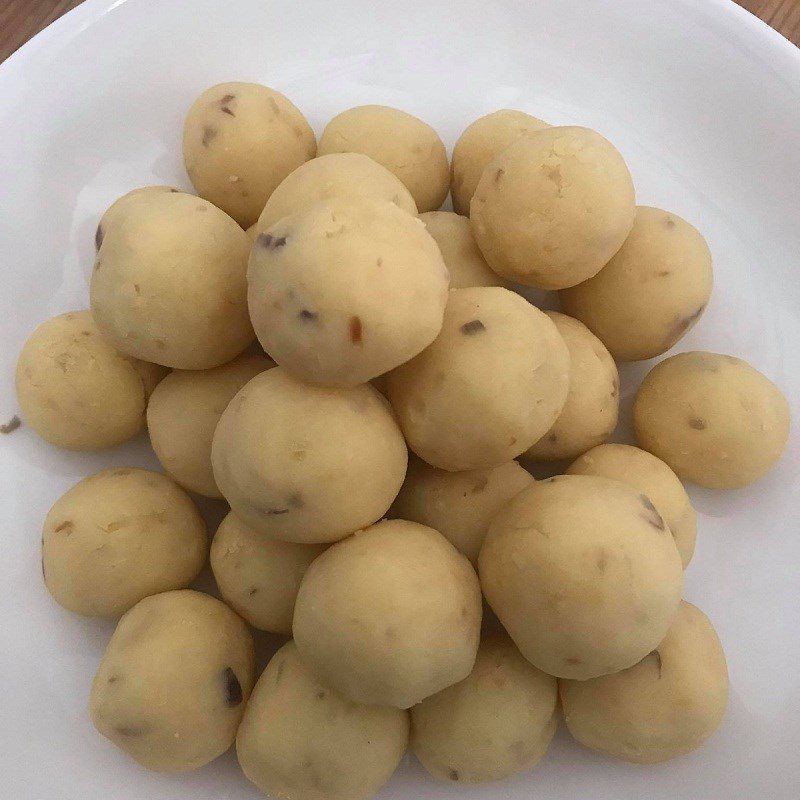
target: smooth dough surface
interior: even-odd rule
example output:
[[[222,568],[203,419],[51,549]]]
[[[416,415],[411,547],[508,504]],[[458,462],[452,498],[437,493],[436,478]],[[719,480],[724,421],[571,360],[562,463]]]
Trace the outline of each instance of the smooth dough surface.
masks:
[[[567,475],[539,481],[513,498],[492,522],[479,557],[480,578],[484,596],[525,657],[537,667],[554,676],[583,680],[631,667],[660,643],[669,628],[681,598],[683,575],[681,560],[669,530],[649,499],[627,484],[601,477]]]
[[[645,378],[637,393],[633,410],[634,428],[639,445],[665,461],[679,477],[709,488],[738,488],[749,484],[764,476],[779,459],[788,440],[790,417],[787,400],[775,384],[743,360],[731,356],[699,351],[673,356],[657,364]]]
[[[173,186],[163,185],[148,185],[131,190],[113,202],[102,215],[95,233],[95,251],[99,250],[106,232],[115,221],[124,217],[129,204],[133,205],[145,195],[155,193],[177,193],[183,191]]]

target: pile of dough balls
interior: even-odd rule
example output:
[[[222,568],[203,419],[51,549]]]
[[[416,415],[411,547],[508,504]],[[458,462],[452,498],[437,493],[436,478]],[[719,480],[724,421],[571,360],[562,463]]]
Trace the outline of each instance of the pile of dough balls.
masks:
[[[672,348],[700,319],[712,294],[712,257],[702,234],[675,213],[636,204],[633,179],[621,153],[599,133],[583,127],[552,125],[519,110],[501,109],[468,125],[449,157],[435,129],[407,112],[375,104],[345,110],[329,122],[318,141],[300,109],[278,91],[252,83],[222,83],[203,92],[186,114],[182,152],[194,193],[170,186],[138,187],[115,201],[98,220],[88,305],[41,323],[23,346],[15,376],[21,421],[53,446],[84,452],[115,447],[146,430],[162,473],[119,465],[84,478],[55,501],[41,531],[43,582],[56,602],[73,613],[119,620],[93,681],[88,707],[96,729],[145,768],[169,774],[199,768],[234,746],[245,776],[266,794],[286,800],[368,800],[387,782],[408,749],[436,780],[475,784],[530,770],[544,758],[560,719],[581,745],[631,762],[656,763],[697,749],[722,722],[729,692],[726,659],[711,621],[683,598],[684,574],[696,548],[697,516],[682,480],[717,489],[744,487],[765,475],[781,456],[790,430],[788,404],[776,385],[744,360],[705,351],[673,354],[652,368],[635,394],[632,417],[637,445],[614,442],[621,410],[618,363],[654,358]],[[252,629],[288,638],[258,676]],[[559,291],[563,313],[540,310],[515,289],[521,285]],[[193,495],[226,503],[211,542]],[[190,588],[208,563],[219,597]],[[534,461],[552,476],[536,481],[525,467]],[[500,625],[481,625],[486,602]],[[455,213],[441,207],[450,192]]]

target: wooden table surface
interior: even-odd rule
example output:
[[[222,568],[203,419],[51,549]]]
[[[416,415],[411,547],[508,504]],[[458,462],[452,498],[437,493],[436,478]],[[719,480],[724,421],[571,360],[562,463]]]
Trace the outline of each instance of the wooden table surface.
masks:
[[[79,4],[80,0],[0,0],[0,62],[4,61],[7,57],[35,34],[67,11]],[[737,0],[739,4],[761,18],[795,44],[800,46],[800,0]]]

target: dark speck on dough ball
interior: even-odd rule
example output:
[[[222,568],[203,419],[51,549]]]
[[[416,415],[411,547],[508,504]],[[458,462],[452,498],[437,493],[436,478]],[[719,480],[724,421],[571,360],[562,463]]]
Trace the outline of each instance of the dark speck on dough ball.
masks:
[[[350,317],[349,328],[349,333],[350,339],[353,344],[358,344],[362,343],[363,337],[362,323],[360,317],[356,316]]]
[[[449,779],[452,781],[459,781],[459,774],[457,770],[453,769],[452,768],[449,772]]]
[[[641,515],[645,521],[653,527],[661,531],[665,531],[665,524],[662,518],[648,497],[644,494],[640,494],[639,499],[646,512]]]
[[[95,244],[96,250],[99,250],[102,244],[104,236],[104,231],[102,225],[98,224],[95,234]]]
[[[472,335],[483,332],[487,329],[481,320],[475,319],[463,324],[460,329],[464,335]]]
[[[14,415],[7,423],[0,425],[0,433],[4,434],[4,435],[12,433],[21,427],[21,420],[18,415]]]
[[[307,309],[303,309],[299,312],[298,317],[299,319],[304,322],[314,323],[318,321],[319,314],[311,311]]]
[[[241,685],[235,673],[232,668],[226,667],[223,673],[225,688],[225,702],[230,707],[235,707],[241,704],[243,699],[243,695]]]
[[[707,429],[708,425],[706,421],[701,418],[697,417],[690,417],[688,421],[688,425],[693,429],[699,431]]]
[[[263,248],[273,250],[278,249],[286,245],[287,237],[285,236],[274,236],[268,233],[262,233],[257,238],[256,243]]]
[[[203,128],[202,145],[207,148],[210,144],[218,134],[218,130],[209,126],[206,126]]]

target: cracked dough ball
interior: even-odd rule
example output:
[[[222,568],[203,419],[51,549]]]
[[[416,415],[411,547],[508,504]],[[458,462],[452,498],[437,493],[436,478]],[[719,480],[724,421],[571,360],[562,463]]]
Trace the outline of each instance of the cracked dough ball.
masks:
[[[221,594],[226,603],[255,628],[291,636],[295,600],[302,578],[311,562],[327,548],[323,544],[300,544],[279,540],[254,530],[239,519],[233,512],[229,512],[220,525],[211,544],[210,561],[213,573]]]
[[[91,718],[97,730],[144,767],[161,773],[178,773],[200,768],[230,748],[254,682],[254,655],[252,638],[244,622],[219,600],[194,590],[164,592],[145,598],[121,618],[103,656],[92,685],[89,705]]]
[[[166,368],[121,354],[102,337],[89,311],[76,311],[57,316],[39,325],[26,341],[19,356],[16,371],[16,393],[23,417],[36,433],[51,444],[73,450],[96,450],[120,444],[139,433],[143,427],[148,400],[156,385],[167,372]]]
[[[161,382],[152,396],[147,411],[147,423],[152,446],[165,471],[175,480],[187,489],[209,497],[223,498],[214,478],[211,460],[211,449],[214,432],[223,412],[234,395],[254,376],[274,366],[274,362],[264,356],[254,355],[242,355],[227,364],[208,370],[176,370]]]
[[[674,355],[656,365],[645,378],[637,393],[633,410],[634,428],[639,445],[662,459],[682,478],[709,488],[736,488],[745,486],[764,476],[780,458],[788,439],[790,420],[788,403],[778,387],[746,362],[732,356],[697,351]]]
[[[629,171],[620,153],[598,133],[582,127],[550,127],[527,135],[513,143],[485,168],[471,202],[470,213],[473,234],[485,258],[494,271],[514,281],[543,289],[560,289],[576,285],[596,274],[621,247],[633,225],[635,210],[634,188]]]
[[[421,221],[386,200],[338,197],[317,204],[293,216],[283,218],[257,239],[250,257],[248,298],[251,317],[260,343],[276,362],[303,380],[326,385],[353,386],[369,381],[415,356],[437,337],[446,305],[449,276],[438,248]]]
[[[492,522],[479,557],[481,583],[485,597],[524,656],[537,667],[554,676],[584,680],[630,667],[655,648],[666,634],[682,596],[683,572],[680,557],[671,533],[649,499],[630,486],[604,477],[567,475],[540,481],[513,498]]]
[[[438,209],[444,201],[449,190],[449,166],[444,144],[433,128],[415,116],[394,108],[378,105],[366,105],[349,109],[334,117],[325,128],[319,143],[319,155],[347,152],[362,153],[392,172],[409,190],[420,213]]]
[[[728,675],[725,655],[715,630],[708,618],[696,607],[684,601],[680,606],[671,627],[657,648],[636,665],[617,673],[583,681],[560,680],[560,694],[567,728],[576,740],[587,747],[630,762],[647,764],[661,762],[695,750],[703,744],[719,726],[726,710],[728,695]]]
[[[265,86],[253,83],[230,82],[213,86],[202,93],[192,105],[185,120],[183,138],[183,156],[188,175],[198,194],[226,212],[245,228],[256,222],[272,192],[288,174],[316,155],[316,141],[314,133],[303,114],[282,94]]]
[[[466,128],[457,141],[453,150],[451,166],[451,191],[454,208],[458,214],[468,216],[470,212],[470,202],[484,170],[489,163],[515,141],[528,133],[550,127],[547,123],[521,111],[508,109],[502,109],[479,118]]]
[[[409,732],[408,713],[399,709],[354,703],[317,680],[300,659],[295,644],[290,641],[274,655],[255,687],[237,735],[236,748],[239,762],[247,778],[266,794],[286,800],[368,800],[388,781],[405,753]]]
[[[433,777],[446,781],[470,783],[499,780],[531,768],[543,757],[555,733],[558,715],[556,679],[542,672],[525,660],[504,632],[485,637],[479,648],[474,668],[464,680],[426,699],[411,709],[412,733],[411,749]]]
[[[407,464],[407,448],[387,401],[369,384],[341,390],[303,384],[278,366],[255,377],[240,390],[221,416],[212,444],[212,461],[216,482],[232,509],[245,524],[276,538],[303,543],[334,542],[380,519],[386,513],[404,481]]]
[[[632,361],[652,358],[667,351],[689,331],[701,316],[710,298],[713,282],[711,253],[702,235],[690,224],[676,215],[656,208],[637,207],[633,228],[621,248],[597,274],[585,282],[561,292],[561,304],[565,312],[581,320],[605,345],[618,361]]]
[[[97,326],[112,345],[128,355],[178,369],[206,369],[227,362],[240,353],[254,338],[246,303],[246,273],[250,242],[246,234],[231,218],[206,201],[187,193],[144,192],[126,202],[124,210],[105,231],[96,258],[90,286],[91,309]]]
[[[356,702],[406,708],[466,677],[473,667],[479,639],[482,605],[477,576],[467,560],[436,530],[404,520],[385,520],[332,546],[312,563],[303,580],[296,602],[293,630],[298,650],[305,663],[326,683]]]
[[[158,473],[132,468],[106,469],[82,480],[55,502],[45,519],[42,538],[42,567],[47,588],[58,603],[73,612],[91,616],[114,617],[122,614],[146,596],[173,589],[183,588],[193,581],[204,565],[208,549],[205,523],[189,496],[168,478]]]
[[[569,389],[566,402],[556,421],[546,434],[524,454],[527,458],[537,460],[554,460],[572,458],[607,440],[615,432],[619,411],[619,377],[616,364],[602,342],[581,322],[559,312],[546,312],[562,337],[569,352],[571,367]]]
[[[649,498],[670,529],[680,554],[685,569],[694,554],[697,526],[696,513],[681,482],[668,465],[655,456],[639,448],[623,444],[607,443],[594,448],[580,456],[567,470],[567,474],[600,476],[620,481],[636,488]]]
[[[505,289],[491,286],[451,290],[441,332],[435,341],[419,355],[388,375],[390,398],[411,449],[429,464],[452,472],[497,466],[515,458],[537,441],[551,427],[565,404],[569,382],[569,353],[553,322],[525,299]]]

